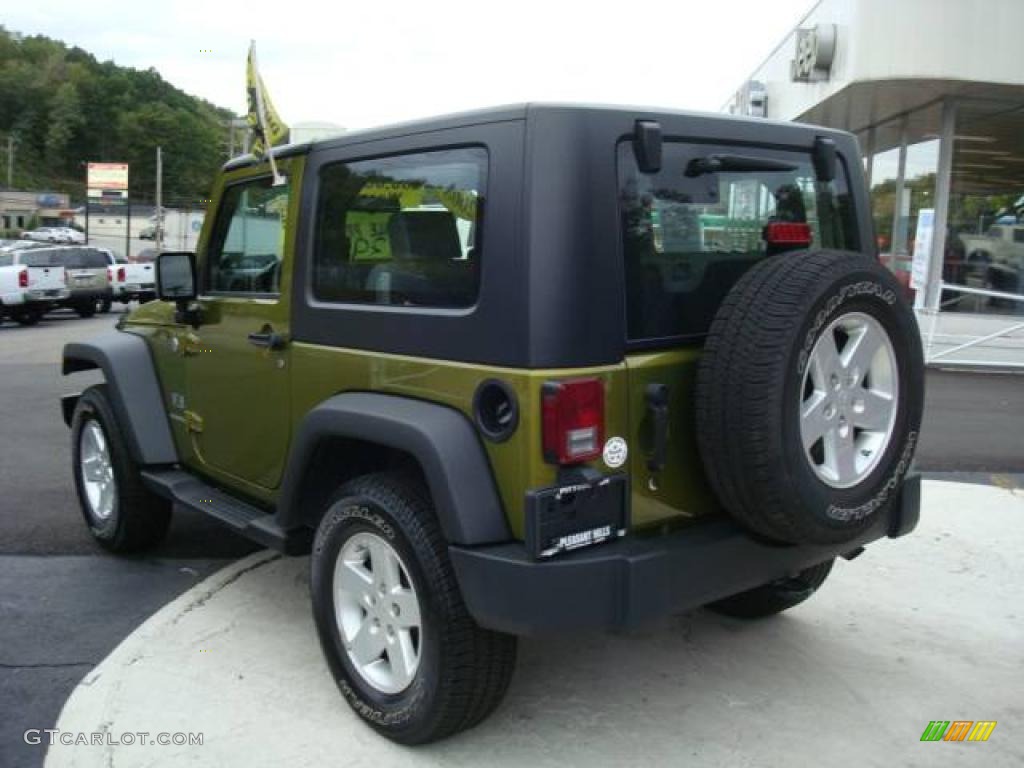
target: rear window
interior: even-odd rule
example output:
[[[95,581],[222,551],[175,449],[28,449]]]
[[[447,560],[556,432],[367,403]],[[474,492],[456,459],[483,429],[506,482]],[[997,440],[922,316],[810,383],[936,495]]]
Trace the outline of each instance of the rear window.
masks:
[[[313,293],[320,301],[428,307],[468,307],[476,302],[481,255],[480,227],[486,190],[487,152],[481,147],[470,147],[410,154],[325,166],[320,177],[321,187],[314,258]]]
[[[95,269],[106,268],[108,264],[106,257],[97,250],[89,248],[67,248],[54,252],[54,261],[70,269]]]
[[[13,256],[9,254],[0,254],[0,267],[11,266],[13,265]]]
[[[812,247],[858,249],[856,222],[843,163],[837,163],[837,179],[824,183],[816,180],[809,153],[762,148],[665,142],[661,172],[654,174],[639,173],[631,142],[621,142],[618,151],[621,233],[626,276],[628,337],[632,340],[675,339],[705,335],[715,312],[729,290],[746,270],[769,254],[761,233],[771,221],[809,223],[813,236]],[[722,171],[689,176],[685,173],[691,162],[715,154],[736,154],[778,161],[792,167],[786,170]]]
[[[18,255],[18,261],[23,265],[33,267],[59,266],[60,262],[55,259],[55,252],[51,250],[45,250],[27,249],[21,251]]]

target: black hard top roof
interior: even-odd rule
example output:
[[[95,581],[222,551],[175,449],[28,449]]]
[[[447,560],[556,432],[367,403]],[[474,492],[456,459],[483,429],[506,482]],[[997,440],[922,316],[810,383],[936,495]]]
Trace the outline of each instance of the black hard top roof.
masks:
[[[788,122],[707,112],[671,109],[661,107],[543,102],[533,102],[498,106],[419,119],[352,131],[336,136],[307,143],[283,145],[272,150],[276,159],[308,153],[312,149],[328,149],[388,138],[394,138],[445,129],[514,120],[525,120],[528,116],[547,111],[568,111],[606,115],[613,114],[634,116],[638,119],[656,119],[660,116],[668,117],[686,117],[735,123],[745,123],[755,126],[784,126],[790,129],[812,130],[818,134],[831,134],[844,135],[842,131]],[[259,161],[252,155],[246,154],[229,160],[223,167],[225,171],[253,165]]]

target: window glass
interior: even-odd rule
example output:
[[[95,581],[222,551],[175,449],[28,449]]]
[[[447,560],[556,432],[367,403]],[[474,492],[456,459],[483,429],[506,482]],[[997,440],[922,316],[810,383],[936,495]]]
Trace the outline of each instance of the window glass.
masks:
[[[628,333],[630,339],[655,339],[704,334],[728,290],[750,266],[772,253],[762,237],[765,225],[772,221],[809,223],[815,247],[857,249],[856,225],[842,163],[837,164],[837,180],[826,183],[816,181],[809,153],[671,142],[664,144],[662,170],[656,174],[639,173],[630,141],[619,144],[620,211],[626,272]],[[686,172],[699,166],[691,164],[710,155],[737,155],[777,161],[789,167],[780,170]]]
[[[11,266],[13,265],[13,255],[9,254],[0,254],[0,267]]]
[[[18,254],[18,260],[20,264],[31,267],[48,266],[64,266],[61,262],[55,258],[55,252],[48,249],[27,249]]]
[[[1024,243],[1024,228],[1018,228],[1013,231],[1013,237],[1015,243]]]
[[[269,177],[230,186],[225,190],[207,257],[207,278],[206,289],[213,292],[264,294],[277,294],[280,289],[280,266],[283,259],[290,188],[288,183],[274,187]]]
[[[480,229],[486,185],[487,155],[483,148],[462,148],[389,157],[327,166],[320,173],[320,192],[313,274],[313,296],[322,301],[383,304],[401,306],[464,307],[472,305],[477,298],[481,254]]]

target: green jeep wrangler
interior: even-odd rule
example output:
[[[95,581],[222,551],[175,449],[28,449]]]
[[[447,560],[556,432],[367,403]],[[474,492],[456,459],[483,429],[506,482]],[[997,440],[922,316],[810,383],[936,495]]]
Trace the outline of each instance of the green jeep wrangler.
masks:
[[[283,179],[251,156],[230,161],[218,178],[197,253],[162,253],[157,262],[160,301],[140,307],[104,336],[64,347],[63,373],[101,368],[106,381],[61,403],[72,434],[74,480],[86,522],[101,545],[119,553],[154,545],[166,534],[173,504],[212,516],[265,546],[293,555],[311,554],[312,608],[326,661],[346,701],[377,731],[403,744],[433,741],[480,723],[500,702],[512,677],[518,635],[581,629],[618,629],[703,605],[730,616],[761,617],[795,606],[819,588],[839,555],[851,559],[869,542],[910,532],[919,519],[920,480],[909,473],[923,410],[923,363],[918,329],[896,281],[878,262],[859,152],[853,136],[810,126],[679,112],[528,104],[415,122],[274,150]]]

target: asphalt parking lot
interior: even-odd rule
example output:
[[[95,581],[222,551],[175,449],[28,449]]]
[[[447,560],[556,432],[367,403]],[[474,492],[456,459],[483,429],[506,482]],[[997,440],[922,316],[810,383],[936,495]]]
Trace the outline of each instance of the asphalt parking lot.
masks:
[[[50,727],[75,684],[144,618],[227,563],[252,553],[255,547],[199,515],[177,512],[167,540],[149,556],[124,560],[111,558],[93,543],[81,521],[71,482],[67,430],[60,417],[58,396],[98,380],[97,374],[77,374],[73,382],[59,373],[60,350],[65,342],[107,330],[116,319],[116,314],[84,320],[70,313],[53,313],[38,327],[24,328],[7,322],[0,327],[0,613],[0,710],[8,715],[0,720],[0,766],[40,765],[43,751],[22,743],[24,729]],[[1012,375],[929,372],[925,423],[918,455],[918,468],[930,473],[1013,487],[1024,486],[1024,455],[1020,437],[1024,430],[1024,376]]]

